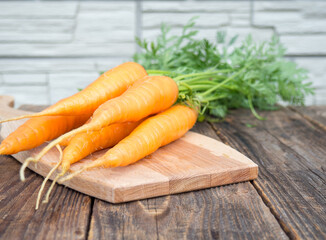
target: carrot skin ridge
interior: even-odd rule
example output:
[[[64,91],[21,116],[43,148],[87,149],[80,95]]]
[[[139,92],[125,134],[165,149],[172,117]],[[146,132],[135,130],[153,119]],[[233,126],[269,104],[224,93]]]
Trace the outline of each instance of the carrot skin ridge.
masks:
[[[100,128],[116,122],[138,121],[152,114],[155,114],[168,108],[174,104],[177,99],[178,93],[178,87],[175,81],[169,77],[161,76],[154,76],[148,77],[148,76],[138,81],[119,97],[110,100],[101,105],[98,109],[95,110],[92,118],[89,123]]]
[[[85,132],[77,134],[71,139],[70,139],[69,143],[63,152],[63,159],[61,167],[62,167],[62,172],[67,172],[71,164],[77,162],[92,153],[99,150],[114,146],[115,145],[124,138],[128,136],[143,120],[137,122],[115,123],[103,128],[98,131]]]
[[[94,131],[87,133],[81,133],[74,136],[70,141],[68,145],[64,150],[60,158],[61,172],[56,176],[47,192],[43,203],[48,202],[51,191],[58,179],[64,175],[69,169],[70,165],[82,159],[92,153],[98,150],[114,146],[116,144],[131,133],[143,120],[136,122],[117,123],[110,125],[98,131]],[[51,171],[53,172],[60,165],[56,165]],[[53,173],[49,173],[47,177],[48,178]],[[38,205],[40,196],[37,202],[37,207]],[[42,186],[46,184],[43,182]]]
[[[176,140],[185,134],[188,130],[192,128],[197,119],[197,111],[189,107],[182,105],[175,105],[169,109],[154,116],[149,118],[142,123],[127,137],[122,140],[112,148],[107,151],[103,156],[87,165],[77,171],[66,176],[59,181],[61,183],[68,180],[86,170],[99,167],[110,168],[129,165],[141,159],[157,150],[158,148],[168,144]]]
[[[4,139],[0,145],[0,155],[4,154],[8,155],[18,153],[18,152],[31,149],[41,145],[46,141],[50,141],[71,130],[75,128],[79,127],[83,124],[89,119],[90,115],[82,115],[77,117],[73,116],[47,116],[29,119],[10,134]]]
[[[130,121],[138,121],[148,116],[162,111],[170,107],[176,101],[178,94],[178,87],[175,81],[169,77],[161,76],[153,76],[149,77],[143,77],[145,78],[138,81],[120,96],[110,100],[101,105],[94,113],[89,123],[84,125],[61,136],[49,144],[34,158],[29,160],[24,167],[26,167],[30,161],[38,162],[50,149],[63,140],[75,134],[88,131],[99,130],[104,127],[114,123],[118,123]],[[21,178],[23,181],[24,177],[21,173]]]
[[[63,140],[58,144],[63,147],[64,147],[68,146],[71,139],[74,138],[75,135],[72,136]],[[89,123],[90,119],[88,119],[86,123]]]
[[[42,111],[38,113],[22,116],[10,119],[1,120],[0,123],[26,118],[45,116],[75,116],[93,113],[97,107],[106,101],[120,95],[130,87],[137,80],[147,75],[146,71],[140,64],[132,62],[126,62],[104,73],[93,82],[81,91],[67,98],[61,100]]]
[[[108,153],[103,156],[103,162],[105,158],[110,159],[113,154],[114,158],[108,164],[102,167],[110,167],[125,166],[135,162],[154,152],[160,147],[164,146],[178,139],[185,134],[188,130],[192,128],[196,121],[197,115],[195,111],[187,106],[177,105],[155,116],[151,117],[133,131],[128,137],[123,140],[115,147],[108,151]],[[138,151],[140,147],[143,151]],[[137,139],[141,139],[138,142]],[[115,157],[119,155],[121,157]]]

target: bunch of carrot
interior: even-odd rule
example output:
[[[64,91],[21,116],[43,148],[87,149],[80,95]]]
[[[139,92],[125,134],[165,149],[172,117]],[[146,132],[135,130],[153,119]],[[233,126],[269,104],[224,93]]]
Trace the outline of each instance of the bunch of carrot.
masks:
[[[0,145],[0,154],[12,154],[38,146],[46,141],[53,140],[37,156],[26,159],[21,168],[20,177],[24,181],[24,171],[30,162],[38,162],[55,145],[61,153],[56,165],[45,178],[40,189],[37,201],[37,209],[46,182],[58,167],[62,171],[57,175],[47,193],[44,201],[46,202],[56,181],[63,182],[68,180],[86,170],[101,167],[109,168],[129,165],[156,151],[159,147],[163,146],[181,137],[195,124],[198,114],[195,107],[185,104],[175,104],[179,96],[180,81],[164,76],[149,76],[143,67],[137,63],[127,62],[103,74],[90,85],[75,95],[62,100],[39,113],[4,120],[0,123],[25,118],[31,118],[8,136]],[[71,165],[97,150],[112,147],[101,157],[73,173],[66,175]],[[58,145],[65,146],[63,153]],[[184,76],[187,80],[190,76]],[[201,74],[205,77],[206,73]]]

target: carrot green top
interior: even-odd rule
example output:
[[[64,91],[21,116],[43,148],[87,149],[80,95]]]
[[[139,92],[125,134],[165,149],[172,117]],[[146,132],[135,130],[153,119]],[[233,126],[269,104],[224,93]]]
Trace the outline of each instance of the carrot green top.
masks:
[[[237,36],[227,40],[226,33],[218,32],[216,36],[216,41],[201,39],[197,36],[198,31],[193,29],[195,22],[192,18],[184,27],[180,35],[171,36],[169,27],[163,24],[161,28],[161,34],[153,42],[137,39],[137,43],[143,51],[134,55],[134,60],[144,66],[150,75],[164,75],[169,76],[175,80],[179,87],[179,102],[187,101],[197,106],[199,110],[198,120],[222,118],[226,115],[228,109],[244,107],[249,108],[257,118],[262,119],[254,109],[272,110],[277,108],[276,103],[281,100],[292,104],[303,104],[305,96],[314,92],[310,82],[306,82],[307,71],[299,67],[293,62],[284,59],[285,50],[276,36],[267,42],[255,43],[250,35],[239,44],[235,44]]]

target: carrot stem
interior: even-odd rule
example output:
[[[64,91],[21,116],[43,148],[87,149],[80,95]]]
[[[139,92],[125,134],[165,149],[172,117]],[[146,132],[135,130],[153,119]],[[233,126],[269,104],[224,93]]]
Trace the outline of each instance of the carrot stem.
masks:
[[[168,75],[171,74],[171,71],[157,70],[146,70],[148,74],[151,74],[149,75],[154,74],[164,74]]]
[[[248,96],[248,101],[249,107],[251,111],[256,118],[260,120],[267,120],[263,117],[262,117],[258,114],[253,106],[252,99],[251,95]]]
[[[241,69],[241,70],[234,74],[229,77],[220,83],[213,87],[203,93],[200,94],[201,97],[204,97],[208,95],[216,90],[227,83],[228,82],[232,80],[237,76],[241,74],[248,66],[246,66]]]
[[[183,91],[181,90],[182,88],[183,85],[187,91],[188,89],[190,93],[191,96],[192,94],[192,87],[191,87],[186,83],[181,82],[178,84],[182,85],[179,87],[179,91]]]
[[[225,79],[225,77],[221,78],[218,78],[218,76],[214,76],[214,78],[212,78],[209,80],[208,81],[206,76],[204,77],[198,77],[190,79],[179,81],[179,82],[191,84],[199,83],[202,84],[212,84],[210,85],[216,84],[216,81],[221,81],[219,80]]]
[[[175,81],[178,81],[182,79],[191,77],[202,76],[210,75],[220,73],[226,73],[232,71],[228,69],[221,69],[223,70],[219,70],[210,72],[203,72],[187,74],[181,75],[177,77],[174,78]]]
[[[228,96],[228,94],[220,94],[212,97],[210,97],[203,99],[201,99],[200,102],[204,103],[208,103],[208,102],[224,98]]]

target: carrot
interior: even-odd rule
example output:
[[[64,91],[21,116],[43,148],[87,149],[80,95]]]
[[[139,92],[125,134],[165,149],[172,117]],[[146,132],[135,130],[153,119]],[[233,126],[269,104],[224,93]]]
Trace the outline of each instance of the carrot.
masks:
[[[72,137],[62,140],[59,144],[60,146],[64,147],[68,146],[70,141],[73,137],[72,135]]]
[[[38,162],[44,154],[57,144],[58,144],[63,140],[75,134],[87,131],[99,130],[104,127],[114,123],[133,121],[138,121],[152,114],[155,114],[168,108],[176,101],[178,94],[178,87],[175,81],[169,77],[161,76],[154,76],[150,77],[146,77],[137,81],[136,83],[120,96],[110,100],[101,105],[94,113],[89,123],[85,124],[81,127],[61,136],[52,142],[47,146],[34,158],[27,158],[21,168],[20,174],[21,180],[24,181],[24,170],[31,161]]]
[[[67,138],[62,140],[59,144],[59,145],[63,147],[67,147],[68,146],[70,141],[72,141],[70,140],[76,136],[74,135],[71,136]],[[89,123],[90,119],[87,119],[89,120],[85,123]]]
[[[94,152],[105,148],[114,146],[116,144],[121,140],[130,134],[142,121],[138,121],[136,122],[116,123],[103,128],[101,130],[97,131],[79,133],[71,139],[67,147],[64,149],[63,154],[62,170],[65,172],[70,168],[70,164],[74,163],[82,159],[90,154]]]
[[[106,101],[120,95],[137,80],[147,75],[145,69],[139,64],[132,62],[126,62],[104,73],[96,80],[84,89],[81,91],[67,98],[61,100],[55,104],[38,113],[26,115],[0,121],[0,123],[26,118],[45,116],[58,116],[63,115],[67,116],[86,115],[94,112],[96,108]]]
[[[71,116],[46,116],[37,118],[29,119],[4,139],[0,145],[0,155],[5,154],[14,154],[22,151],[31,149],[40,145],[47,141],[54,139],[67,132],[84,124],[91,115],[82,115],[77,117]]]
[[[46,195],[44,202],[47,202],[51,191],[56,182],[59,177],[63,176],[69,169],[71,164],[77,162],[92,153],[96,151],[116,145],[120,141],[131,133],[143,120],[136,122],[117,123],[109,126],[105,127],[98,131],[94,131],[86,133],[80,133],[71,138],[67,146],[64,150],[62,156],[59,161],[57,165],[51,170],[44,180],[40,189],[37,201],[36,208],[37,209],[39,205],[39,201],[46,182],[55,170],[61,165],[61,173],[59,173],[53,181]]]
[[[60,180],[61,183],[70,179],[84,171],[87,170],[100,167],[109,168],[122,166],[126,166],[135,162],[154,152],[160,147],[174,141],[184,135],[188,130],[192,128],[196,121],[197,117],[197,111],[184,105],[177,105],[165,111],[147,119],[136,128],[129,136],[125,138],[112,148],[108,150],[106,154],[75,172],[65,177]]]

